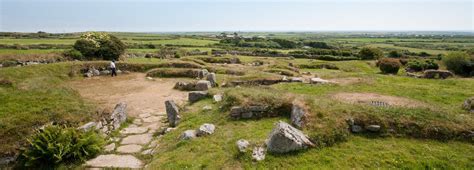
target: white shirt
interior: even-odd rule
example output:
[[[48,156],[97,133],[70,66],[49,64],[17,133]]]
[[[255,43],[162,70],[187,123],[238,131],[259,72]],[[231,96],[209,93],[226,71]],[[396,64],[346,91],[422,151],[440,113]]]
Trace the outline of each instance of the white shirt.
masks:
[[[116,68],[115,65],[115,63],[113,62],[110,63],[110,68]]]

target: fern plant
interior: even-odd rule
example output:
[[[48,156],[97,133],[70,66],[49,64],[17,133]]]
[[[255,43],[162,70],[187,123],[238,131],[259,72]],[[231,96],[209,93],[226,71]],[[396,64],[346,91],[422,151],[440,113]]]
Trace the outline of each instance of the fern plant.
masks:
[[[93,131],[85,132],[69,127],[52,125],[46,127],[42,130],[38,130],[32,137],[28,139],[29,146],[24,151],[22,155],[25,161],[25,166],[42,165],[56,165],[67,162],[82,161],[95,155],[100,152],[105,142],[102,137]]]

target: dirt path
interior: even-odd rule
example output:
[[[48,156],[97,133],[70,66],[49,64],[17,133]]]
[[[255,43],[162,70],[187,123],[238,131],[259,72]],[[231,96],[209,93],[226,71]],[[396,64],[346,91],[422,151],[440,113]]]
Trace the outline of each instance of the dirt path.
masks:
[[[111,140],[105,148],[105,153],[94,158],[86,162],[85,166],[95,168],[142,168],[145,166],[140,155],[148,155],[153,154],[154,150],[158,147],[157,141],[153,135],[159,128],[163,126],[163,122],[166,118],[164,101],[169,100],[173,100],[178,103],[186,102],[187,93],[172,89],[178,79],[147,79],[143,73],[133,73],[133,74],[123,75],[116,77],[98,77],[71,82],[71,86],[77,90],[85,98],[97,102],[101,107],[108,108],[113,108],[117,103],[122,102],[127,103],[127,112],[130,117],[135,117],[132,124],[120,131],[120,136]]]
[[[71,84],[74,89],[78,90],[81,96],[96,102],[102,107],[107,108],[113,108],[118,102],[126,102],[128,105],[128,114],[133,117],[145,112],[147,113],[159,111],[164,111],[164,101],[167,100],[172,99],[179,103],[185,101],[187,93],[179,91],[173,89],[174,84],[179,80],[177,79],[158,79],[148,80],[144,73],[133,73],[131,74],[123,75],[116,77],[110,77],[106,76],[90,78],[72,82]]]

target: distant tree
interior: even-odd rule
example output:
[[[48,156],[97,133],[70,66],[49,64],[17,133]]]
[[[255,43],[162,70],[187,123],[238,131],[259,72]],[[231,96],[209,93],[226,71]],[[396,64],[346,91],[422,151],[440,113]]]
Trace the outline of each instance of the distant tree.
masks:
[[[392,58],[399,58],[403,55],[401,53],[395,50],[389,52],[389,57]]]
[[[93,32],[82,35],[80,39],[76,41],[73,47],[77,50],[80,51],[83,56],[87,59],[97,59],[110,60],[115,59],[113,60],[118,60],[120,56],[125,52],[126,46],[121,40],[114,36],[106,33],[98,33]]]
[[[446,56],[442,59],[448,70],[452,71],[456,74],[466,76],[472,76],[474,73],[474,58],[470,57],[468,53],[464,52],[451,52]]]
[[[283,48],[295,48],[297,47],[297,43],[293,41],[284,39],[272,39],[270,40],[277,43]]]
[[[359,57],[364,60],[369,60],[378,59],[383,57],[383,52],[379,49],[377,48],[365,47],[361,49],[359,53]]]
[[[329,49],[332,48],[328,45],[326,44],[328,43],[322,42],[317,42],[311,41],[309,42],[305,42],[304,45],[309,46],[313,48]]]

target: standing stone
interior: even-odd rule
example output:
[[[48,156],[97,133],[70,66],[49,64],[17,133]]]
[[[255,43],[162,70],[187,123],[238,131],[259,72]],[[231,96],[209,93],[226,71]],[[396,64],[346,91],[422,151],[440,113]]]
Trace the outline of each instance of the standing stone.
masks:
[[[473,97],[466,99],[463,104],[463,109],[464,109],[472,113],[474,113],[474,97]]]
[[[208,92],[206,91],[193,91],[189,93],[188,94],[188,98],[189,102],[193,103],[198,101],[202,99],[207,97],[208,96]]]
[[[292,104],[291,121],[292,125],[293,125],[300,129],[303,128],[307,120],[307,112],[308,112],[305,106],[301,101],[295,100]]]
[[[195,135],[199,136],[203,136],[213,134],[215,130],[215,125],[211,124],[206,124],[208,123],[201,125],[197,131],[197,134]]]
[[[210,82],[206,80],[199,80],[196,84],[196,90],[201,91],[205,91],[211,88],[212,87]]]
[[[111,123],[113,127],[113,130],[119,129],[121,124],[126,121],[127,117],[126,109],[127,107],[127,103],[126,105],[123,101],[115,106],[114,110],[111,115],[110,117]]]
[[[180,137],[181,140],[187,140],[191,139],[196,138],[196,130],[188,130],[184,131]]]
[[[253,149],[252,156],[253,160],[260,161],[264,160],[265,158],[265,151],[263,147],[256,147]]]
[[[250,144],[247,140],[241,139],[237,141],[236,144],[239,150],[239,152],[243,153],[246,152],[247,149]]]
[[[179,114],[179,110],[177,106],[173,100],[166,100],[165,103],[167,115],[168,120],[169,124],[171,127],[175,127],[179,124],[180,118]]]
[[[267,150],[271,152],[278,153],[285,153],[305,149],[314,145],[303,132],[282,121],[279,121],[271,132],[267,141]]]
[[[211,73],[209,74],[208,74],[206,79],[210,82],[212,87],[217,87],[216,73],[215,75],[215,73]]]
[[[209,73],[207,69],[203,69],[199,71],[198,76],[201,80],[202,79],[206,77]]]

